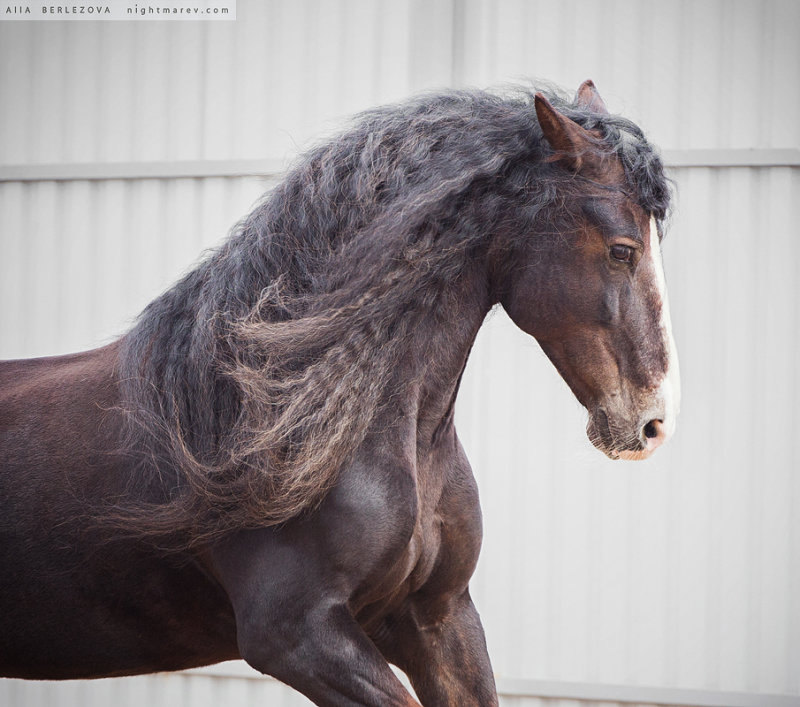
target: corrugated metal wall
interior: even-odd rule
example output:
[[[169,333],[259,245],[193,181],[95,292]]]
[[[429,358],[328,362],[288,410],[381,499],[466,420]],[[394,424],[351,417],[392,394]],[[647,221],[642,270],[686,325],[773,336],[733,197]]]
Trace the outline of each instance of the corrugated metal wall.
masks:
[[[593,77],[611,108],[637,119],[674,165],[679,201],[664,253],[684,384],[683,410],[675,440],[645,464],[606,461],[584,438],[585,415],[534,343],[496,313],[479,336],[458,404],[458,424],[482,490],[487,540],[473,587],[506,706],[586,704],[557,697],[616,703],[630,687],[629,702],[763,705],[769,693],[800,697],[800,486],[795,413],[800,402],[800,246],[793,210],[800,201],[800,4],[791,1],[717,2],[508,0],[239,2],[236,23],[0,23],[0,164],[0,267],[0,357],[47,354],[93,346],[121,332],[135,313],[226,232],[269,184],[263,178],[201,174],[234,174],[225,161],[256,159],[278,165],[354,111],[436,85],[488,85],[537,75],[572,88]],[[141,703],[304,704],[274,682],[224,676],[237,668],[217,673],[53,685],[0,680],[0,703],[11,705]],[[135,175],[140,161],[159,165],[159,179],[46,179],[62,169],[80,174]],[[191,163],[198,175],[168,178],[175,160]]]

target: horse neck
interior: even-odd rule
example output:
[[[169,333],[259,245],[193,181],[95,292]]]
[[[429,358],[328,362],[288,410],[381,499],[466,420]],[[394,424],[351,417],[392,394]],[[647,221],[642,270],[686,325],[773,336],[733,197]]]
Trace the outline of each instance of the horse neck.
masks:
[[[476,261],[441,298],[436,307],[416,330],[410,341],[408,358],[413,364],[412,379],[417,383],[412,388],[415,392],[416,401],[418,445],[425,446],[433,445],[443,432],[452,427],[453,407],[465,366],[478,331],[492,304],[487,279],[486,270],[482,263]]]

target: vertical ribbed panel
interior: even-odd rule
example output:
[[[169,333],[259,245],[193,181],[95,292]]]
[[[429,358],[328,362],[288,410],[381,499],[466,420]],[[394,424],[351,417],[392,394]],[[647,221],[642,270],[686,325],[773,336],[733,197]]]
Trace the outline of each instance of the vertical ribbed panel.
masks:
[[[594,79],[610,108],[639,121],[662,148],[796,147],[800,141],[799,121],[786,118],[800,112],[800,92],[797,88],[800,45],[796,40],[800,19],[800,4],[793,2],[706,0],[695,2],[672,0],[565,0],[557,3],[550,0],[463,0],[464,36],[455,59],[454,74],[462,85],[482,86],[535,77],[546,79],[573,91],[586,77]]]
[[[239,2],[237,22],[75,22],[65,25],[54,22],[0,23],[0,51],[4,59],[0,74],[0,104],[4,128],[0,133],[0,163],[23,163],[283,157],[292,154],[331,120],[339,120],[359,110],[409,94],[409,1],[331,0],[321,4],[310,0],[273,0],[269,2]]]
[[[485,546],[473,585],[497,676],[800,695],[800,462],[795,429],[800,396],[800,247],[793,210],[800,201],[798,168],[688,168],[672,170],[678,187],[677,211],[663,248],[683,380],[683,408],[674,440],[645,464],[606,461],[585,439],[585,414],[538,347],[497,311],[482,330],[467,370],[457,408],[459,430],[481,486],[485,523]],[[386,0],[239,0],[236,23],[0,23],[0,161],[7,164],[261,158],[283,160],[357,110],[437,85],[486,85],[540,76],[572,90],[587,77],[594,78],[611,109],[635,118],[662,149],[800,147],[800,2],[775,1],[579,0]],[[221,238],[269,184],[255,178],[0,183],[0,357],[52,354],[95,346],[123,332],[135,314]],[[0,681],[0,705],[242,704],[305,705],[309,702],[276,683],[194,674],[58,684]],[[578,705],[575,701],[506,697],[504,707]]]
[[[203,250],[221,241],[234,223],[250,209],[269,184],[259,178],[40,182],[0,184],[0,212],[4,216],[0,241],[0,359],[61,353],[97,346],[122,333],[145,305],[199,259]]]
[[[325,126],[357,110],[406,95],[409,90],[455,81],[479,86],[540,76],[573,90],[586,76],[594,78],[611,107],[642,121],[663,148],[795,147],[800,140],[800,124],[786,117],[800,113],[800,97],[796,88],[800,49],[793,30],[800,25],[800,4],[786,0],[756,2],[625,0],[611,2],[532,0],[442,0],[374,3],[364,0],[299,1],[276,0],[242,3],[235,23],[1,23],[0,40],[4,61],[0,71],[0,95],[4,129],[0,135],[0,161],[7,163],[268,157],[288,156]]]

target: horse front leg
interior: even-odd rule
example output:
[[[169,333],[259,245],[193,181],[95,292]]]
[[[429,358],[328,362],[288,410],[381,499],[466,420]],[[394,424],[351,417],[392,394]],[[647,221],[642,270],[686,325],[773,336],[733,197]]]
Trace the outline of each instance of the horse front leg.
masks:
[[[239,644],[242,657],[253,667],[278,679],[302,693],[318,705],[334,707],[370,706],[375,707],[420,707],[396,677],[383,657],[352,617],[346,606],[338,604],[331,606],[308,606],[303,609],[302,616],[291,612],[276,626],[274,621],[244,621],[240,627]],[[276,611],[285,611],[285,607],[275,606]]]
[[[420,707],[391,670],[387,661],[354,618],[348,604],[348,576],[331,572],[326,562],[332,553],[316,554],[323,539],[307,534],[319,529],[315,523],[299,523],[280,532],[268,530],[243,532],[212,549],[214,572],[228,593],[235,614],[238,649],[242,658],[254,668],[287,684],[323,707]]]
[[[484,633],[478,613],[467,590],[461,595],[446,601],[432,601],[411,597],[400,613],[386,619],[376,633],[375,641],[387,659],[402,669],[408,676],[424,707],[492,707],[498,704],[495,682],[486,646]]]

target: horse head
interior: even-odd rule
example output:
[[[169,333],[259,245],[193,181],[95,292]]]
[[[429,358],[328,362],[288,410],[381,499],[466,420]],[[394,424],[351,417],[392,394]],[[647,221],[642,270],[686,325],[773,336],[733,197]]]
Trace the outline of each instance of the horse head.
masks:
[[[665,184],[660,162],[651,152],[633,168],[625,150],[643,152],[644,136],[618,131],[616,144],[612,147],[601,126],[612,120],[593,84],[588,80],[579,89],[571,119],[541,94],[535,96],[535,107],[544,147],[550,154],[545,156],[549,194],[546,207],[539,201],[534,215],[515,227],[529,230],[509,250],[502,304],[514,322],[536,339],[589,414],[587,433],[592,443],[612,459],[645,459],[673,434],[679,406],[679,373],[661,257],[660,239],[664,208],[648,212],[648,201],[637,181],[649,163],[658,170],[658,183]]]

